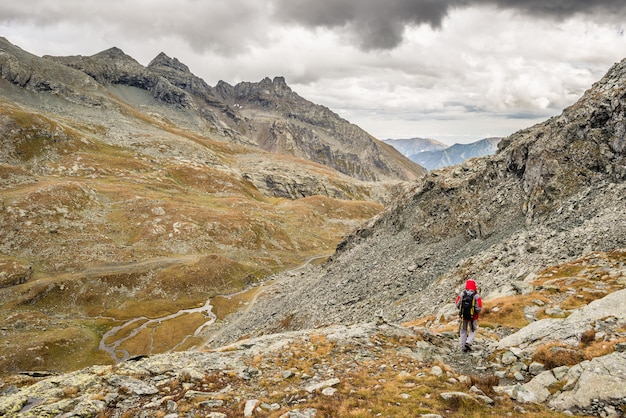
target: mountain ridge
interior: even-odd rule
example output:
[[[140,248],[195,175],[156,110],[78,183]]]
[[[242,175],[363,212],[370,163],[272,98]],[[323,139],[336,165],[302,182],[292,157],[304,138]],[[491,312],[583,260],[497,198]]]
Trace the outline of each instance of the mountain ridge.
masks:
[[[498,150],[497,146],[502,138],[487,138],[468,144],[455,144],[442,150],[431,151],[427,151],[415,154],[409,155],[409,159],[421,165],[429,170],[433,170],[449,166],[461,164],[465,159],[480,157],[493,154]]]
[[[148,91],[158,100],[196,111],[217,129],[226,129],[230,136],[249,144],[255,144],[268,151],[287,154],[325,164],[343,173],[365,181],[372,181],[396,179],[412,180],[423,174],[423,170],[392,149],[381,145],[376,139],[358,127],[341,118],[329,109],[312,103],[301,97],[287,86],[284,77],[266,78],[257,83],[242,82],[233,87],[222,81],[214,88],[190,72],[188,67],[177,60],[161,53],[145,68],[116,47],[88,57],[45,57],[86,73],[99,82],[133,86]],[[326,130],[316,132],[312,125]],[[267,122],[261,119],[269,115]],[[240,107],[245,103],[247,108]]]
[[[497,137],[487,138],[467,144],[454,144],[450,146],[435,140],[416,137],[408,139],[389,139],[382,141],[393,146],[411,160],[430,171],[449,166],[461,164],[465,159],[480,157],[493,154],[497,151],[497,145],[502,138]]]

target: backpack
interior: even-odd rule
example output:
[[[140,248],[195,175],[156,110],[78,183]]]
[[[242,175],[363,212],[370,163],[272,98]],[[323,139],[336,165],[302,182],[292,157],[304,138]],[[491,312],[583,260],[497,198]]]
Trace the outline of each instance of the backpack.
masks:
[[[461,297],[460,310],[460,317],[464,320],[472,320],[475,312],[475,299],[474,301],[475,292],[471,290],[464,290]]]

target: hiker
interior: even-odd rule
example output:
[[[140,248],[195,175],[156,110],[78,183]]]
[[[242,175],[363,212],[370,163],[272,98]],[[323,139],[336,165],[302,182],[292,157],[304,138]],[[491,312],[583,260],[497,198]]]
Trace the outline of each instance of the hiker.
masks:
[[[482,300],[477,289],[476,282],[472,279],[468,279],[465,284],[465,290],[458,295],[456,301],[456,306],[459,310],[460,322],[460,345],[463,352],[471,351],[471,349],[478,326],[478,320],[479,314],[482,308]]]

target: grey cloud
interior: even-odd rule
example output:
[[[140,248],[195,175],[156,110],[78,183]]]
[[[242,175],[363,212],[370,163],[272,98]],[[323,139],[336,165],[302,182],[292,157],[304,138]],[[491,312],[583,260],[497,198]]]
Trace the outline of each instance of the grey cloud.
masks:
[[[427,24],[438,29],[451,9],[485,5],[516,11],[537,17],[563,19],[579,14],[587,14],[602,18],[619,16],[623,17],[626,12],[626,2],[621,0],[446,0],[320,0],[313,2],[307,0],[274,0],[275,16],[282,21],[311,28],[323,27],[333,29],[345,29],[355,37],[359,46],[364,50],[377,49],[393,49],[402,43],[404,28],[409,25]]]
[[[28,22],[35,25],[52,26],[65,23],[89,25],[102,28],[123,40],[125,35],[146,40],[157,40],[171,35],[186,41],[195,51],[213,50],[222,55],[234,55],[269,41],[268,33],[273,26],[292,25],[313,29],[328,28],[344,35],[344,42],[353,44],[366,51],[394,49],[402,43],[405,27],[426,24],[438,29],[452,9],[480,5],[512,10],[537,17],[560,19],[579,14],[623,21],[626,8],[625,0],[385,0],[265,0],[198,1],[194,0],[151,0],[147,6],[144,2],[81,0],[50,1],[46,0],[8,1],[0,3],[0,22]]]
[[[474,0],[478,4],[482,3],[494,5],[500,8],[517,10],[534,16],[543,17],[550,17],[562,19],[578,14],[597,14],[601,15],[620,14],[626,12],[626,3],[622,0],[552,0],[548,1],[544,0]]]
[[[359,46],[365,50],[374,49],[390,49],[399,45],[402,41],[404,29],[407,25],[429,24],[434,27],[439,27],[451,6],[455,4],[458,0],[389,0],[385,1],[375,0],[338,0],[310,2],[309,0],[275,0],[275,14],[278,19],[285,22],[298,24],[307,27],[324,27],[332,29],[343,28],[356,36]]]
[[[243,51],[250,46],[265,41],[267,33],[270,3],[256,0],[214,1],[179,0],[175,2],[168,0],[152,0],[148,3],[111,0],[104,2],[96,0],[67,0],[54,2],[45,0],[30,0],[26,2],[0,2],[0,23],[26,23],[30,25],[42,27],[59,27],[66,24],[97,27],[111,39],[118,39],[123,42],[126,38],[142,40],[157,40],[172,36],[183,40],[198,52],[212,50],[224,55],[231,55]]]

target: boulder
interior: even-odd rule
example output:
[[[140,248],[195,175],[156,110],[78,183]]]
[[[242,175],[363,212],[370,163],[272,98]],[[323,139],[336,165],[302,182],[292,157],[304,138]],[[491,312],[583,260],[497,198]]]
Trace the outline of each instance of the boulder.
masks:
[[[603,403],[608,404],[616,403],[626,407],[626,353],[618,352],[614,353],[583,362],[569,370],[564,379],[568,382],[563,391],[550,400],[549,406],[563,410],[572,410],[589,411],[593,404]]]
[[[579,341],[580,331],[591,328],[594,323],[602,318],[615,317],[618,321],[626,319],[626,306],[623,302],[626,297],[626,288],[608,295],[601,299],[593,301],[586,306],[575,311],[566,318],[560,319],[552,318],[540,320],[532,323],[515,333],[504,338],[497,344],[497,349],[504,349],[512,347],[533,348],[552,341],[569,341],[575,343]]]

